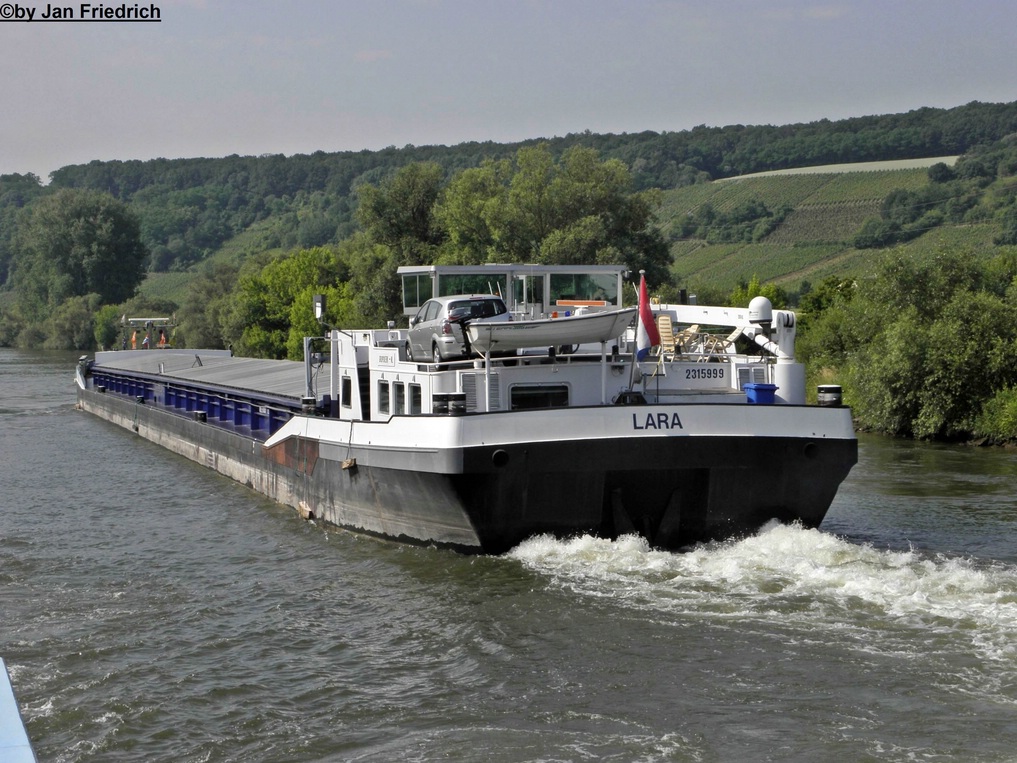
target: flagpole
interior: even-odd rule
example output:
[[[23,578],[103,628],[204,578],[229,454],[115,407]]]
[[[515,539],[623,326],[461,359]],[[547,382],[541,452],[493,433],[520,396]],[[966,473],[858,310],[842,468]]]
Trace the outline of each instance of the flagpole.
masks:
[[[635,380],[635,373],[636,361],[637,355],[636,348],[633,348],[631,355],[629,389],[627,390],[631,393],[633,391]]]
[[[640,270],[640,276],[638,306],[638,315],[636,327],[636,346],[632,356],[632,365],[630,369],[630,376],[629,393],[632,393],[635,383],[635,370],[637,362],[641,361],[650,351],[652,347],[660,345],[659,335],[650,304],[645,278],[645,270]]]

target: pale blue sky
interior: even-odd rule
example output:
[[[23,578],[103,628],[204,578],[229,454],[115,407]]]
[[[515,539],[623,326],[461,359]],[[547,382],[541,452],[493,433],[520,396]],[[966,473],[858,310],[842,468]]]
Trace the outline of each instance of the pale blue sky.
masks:
[[[1010,0],[504,0],[249,1],[163,0],[160,24],[0,22],[0,174],[34,172],[43,179],[62,166],[90,161],[354,150],[491,140],[505,142],[591,130],[600,133],[685,130],[697,125],[778,124],[907,111],[921,106],[952,107],[972,101],[1017,101],[1017,2]],[[22,0],[17,4],[43,15],[48,3]]]

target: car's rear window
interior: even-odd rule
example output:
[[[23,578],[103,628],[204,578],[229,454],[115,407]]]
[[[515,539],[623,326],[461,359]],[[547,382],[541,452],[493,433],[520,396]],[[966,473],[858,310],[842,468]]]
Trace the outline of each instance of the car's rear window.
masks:
[[[490,299],[482,300],[458,301],[450,303],[448,308],[450,312],[454,309],[461,308],[469,308],[471,318],[487,318],[502,314],[508,311],[502,300]]]

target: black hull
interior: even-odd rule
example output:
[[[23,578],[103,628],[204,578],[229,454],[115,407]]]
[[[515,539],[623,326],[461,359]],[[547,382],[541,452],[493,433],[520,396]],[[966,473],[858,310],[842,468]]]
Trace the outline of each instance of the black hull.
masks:
[[[657,548],[674,550],[699,542],[728,539],[752,533],[771,520],[817,528],[824,518],[838,488],[858,458],[856,441],[724,436],[662,439],[649,448],[642,438],[616,438],[583,443],[578,453],[576,443],[535,443],[513,448],[475,448],[466,454],[465,474],[454,481],[464,504],[472,508],[471,515],[486,552],[504,552],[533,534],[548,533],[561,537],[583,532],[612,538],[637,532]],[[508,465],[491,469],[494,450],[508,451]]]
[[[92,390],[79,390],[80,407],[324,522],[348,529],[404,542],[448,547],[471,553],[503,553],[529,537],[543,533],[564,537],[587,533],[611,538],[637,532],[658,548],[675,550],[698,542],[738,537],[755,531],[772,519],[819,527],[841,483],[857,459],[857,442],[849,439],[744,436],[656,438],[630,437],[461,447],[461,470],[455,473],[367,465],[371,455],[351,444],[340,457],[325,457],[317,441],[295,437],[269,449],[256,437],[223,429],[173,411]]]

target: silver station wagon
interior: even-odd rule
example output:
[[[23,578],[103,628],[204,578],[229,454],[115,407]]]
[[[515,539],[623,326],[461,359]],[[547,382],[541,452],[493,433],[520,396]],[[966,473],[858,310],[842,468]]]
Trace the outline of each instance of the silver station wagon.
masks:
[[[463,324],[475,319],[511,321],[512,316],[501,297],[488,295],[455,295],[436,298],[426,301],[411,320],[408,332],[407,353],[411,360],[437,363],[453,360],[461,360],[469,357],[464,339]]]

